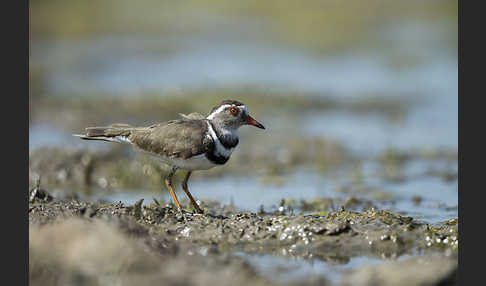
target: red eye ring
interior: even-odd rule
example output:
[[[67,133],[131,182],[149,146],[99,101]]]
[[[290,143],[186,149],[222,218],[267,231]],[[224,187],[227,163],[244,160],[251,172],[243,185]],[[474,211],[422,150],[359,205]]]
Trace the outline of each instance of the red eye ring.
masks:
[[[231,107],[229,110],[229,113],[234,116],[237,116],[239,113],[239,109],[235,107]]]

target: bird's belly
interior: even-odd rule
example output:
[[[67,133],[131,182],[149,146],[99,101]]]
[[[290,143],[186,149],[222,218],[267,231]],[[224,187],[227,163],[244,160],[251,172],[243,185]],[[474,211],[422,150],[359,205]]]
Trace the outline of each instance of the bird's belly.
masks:
[[[168,158],[159,156],[155,156],[158,160],[163,161],[162,162],[171,166],[175,166],[181,169],[190,170],[206,170],[214,167],[218,165],[211,162],[211,161],[206,158],[205,154],[201,154],[187,159],[173,158]]]

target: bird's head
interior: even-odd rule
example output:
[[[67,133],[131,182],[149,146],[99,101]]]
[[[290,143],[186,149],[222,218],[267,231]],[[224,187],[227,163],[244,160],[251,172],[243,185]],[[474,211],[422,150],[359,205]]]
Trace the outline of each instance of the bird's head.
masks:
[[[206,118],[217,124],[226,128],[237,129],[241,126],[246,125],[251,125],[257,127],[261,129],[265,129],[264,126],[249,115],[247,107],[242,103],[238,101],[234,100],[224,100],[219,104],[212,109],[210,113]]]

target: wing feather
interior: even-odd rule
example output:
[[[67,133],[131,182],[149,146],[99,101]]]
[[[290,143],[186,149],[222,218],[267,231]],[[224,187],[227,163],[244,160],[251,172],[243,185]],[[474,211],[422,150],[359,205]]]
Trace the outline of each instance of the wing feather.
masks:
[[[133,145],[142,150],[148,152],[158,155],[170,158],[180,158],[185,159],[202,154],[214,148],[214,144],[211,138],[207,137],[207,124],[205,120],[185,119],[175,120],[170,121],[165,124],[159,124],[150,126],[149,128],[134,130],[129,138]]]

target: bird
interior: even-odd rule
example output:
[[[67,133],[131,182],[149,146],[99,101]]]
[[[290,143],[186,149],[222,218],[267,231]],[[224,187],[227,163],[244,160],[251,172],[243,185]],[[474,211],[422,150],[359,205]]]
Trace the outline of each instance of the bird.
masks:
[[[123,143],[132,145],[136,151],[148,154],[154,158],[170,167],[170,171],[164,179],[165,184],[178,210],[182,212],[182,208],[176,196],[172,182],[173,175],[179,170],[183,170],[187,172],[181,185],[183,190],[189,199],[197,214],[203,214],[203,212],[189,191],[187,184],[192,172],[199,170],[207,170],[217,166],[221,166],[227,163],[239,142],[238,129],[244,125],[254,126],[261,129],[266,129],[263,125],[250,116],[247,106],[240,101],[227,99],[222,101],[217,105],[213,107],[207,116],[194,112],[187,115],[179,114],[181,118],[151,125],[146,127],[134,127],[128,124],[116,123],[102,127],[85,127],[85,134],[72,134],[84,140],[100,140],[110,142]]]

